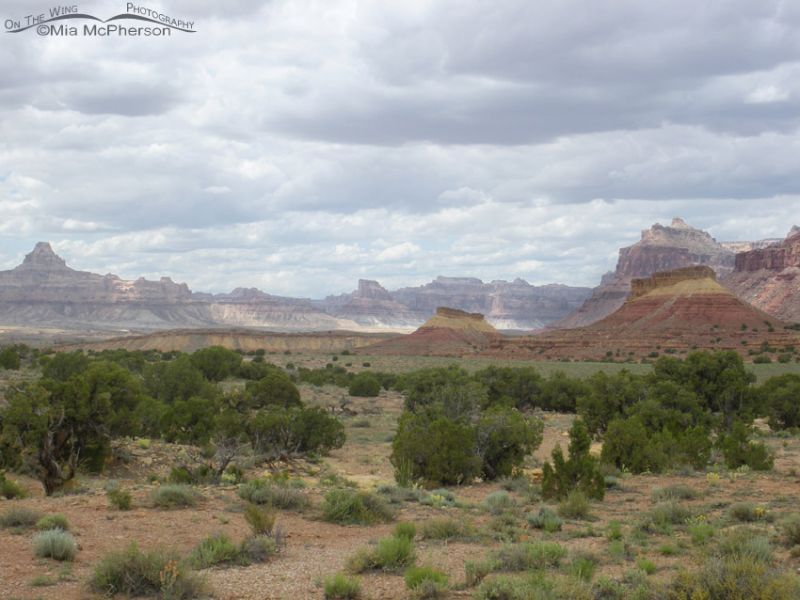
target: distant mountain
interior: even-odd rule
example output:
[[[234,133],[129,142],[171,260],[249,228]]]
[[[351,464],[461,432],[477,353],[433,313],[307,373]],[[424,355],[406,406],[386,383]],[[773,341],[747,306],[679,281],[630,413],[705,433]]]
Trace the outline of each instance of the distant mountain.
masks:
[[[316,300],[275,296],[253,288],[238,288],[227,294],[193,293],[186,284],[179,284],[166,277],[153,282],[141,278],[134,281],[124,280],[115,275],[101,275],[72,269],[44,242],[39,242],[18,267],[8,271],[0,271],[0,324],[97,331],[173,329],[177,328],[250,327],[280,331],[304,331],[373,329],[418,327],[434,314],[437,306],[446,305],[471,312],[487,312],[491,322],[502,328],[533,329],[562,317],[575,308],[588,296],[589,288],[573,288],[559,285],[533,286],[519,279],[512,282],[496,281],[486,284],[477,279],[440,277],[427,285],[389,292],[376,281],[360,280],[356,292]]]
[[[648,230],[642,231],[640,241],[631,246],[620,249],[616,270],[603,276],[600,285],[594,289],[590,298],[576,311],[553,325],[558,328],[569,328],[582,327],[598,321],[613,313],[623,305],[630,291],[632,279],[648,277],[655,273],[696,265],[705,265],[710,267],[719,275],[730,273],[735,266],[735,254],[729,247],[751,248],[759,244],[751,242],[718,243],[709,233],[692,227],[680,218],[675,218],[668,227],[656,223]]]
[[[740,297],[768,313],[786,321],[800,322],[800,229],[795,225],[784,240],[779,240],[765,247],[756,248],[736,255],[734,271],[723,278],[722,283]]]
[[[488,322],[500,329],[532,330],[540,328],[564,316],[579,306],[589,296],[590,288],[572,287],[557,284],[540,286],[533,286],[523,280],[485,282],[475,278],[447,277],[438,276],[433,282],[417,287],[408,287],[389,292],[376,281],[360,280],[358,290],[350,294],[328,297],[320,305],[326,313],[337,317],[351,319],[366,326],[417,327],[436,313],[438,307],[445,306],[468,312],[485,314]]]

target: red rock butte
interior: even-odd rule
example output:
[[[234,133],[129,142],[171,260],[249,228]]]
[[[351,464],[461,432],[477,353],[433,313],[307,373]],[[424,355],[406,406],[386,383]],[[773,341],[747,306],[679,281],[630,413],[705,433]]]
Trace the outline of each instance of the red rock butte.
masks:
[[[779,348],[797,344],[800,339],[798,332],[787,329],[785,323],[742,301],[717,282],[714,269],[706,266],[697,266],[656,273],[650,277],[633,279],[630,294],[621,308],[602,320],[585,327],[547,332],[540,335],[494,340],[484,354],[513,358],[560,359],[605,359],[611,355],[620,359],[639,358],[666,351],[682,354],[694,349],[734,350],[746,356],[749,350],[765,344]]]
[[[488,347],[490,343],[502,338],[495,328],[484,319],[484,314],[472,313],[445,307],[438,307],[434,316],[427,320],[424,324],[411,334],[400,336],[360,349],[360,352],[367,354],[460,356],[475,354]]]

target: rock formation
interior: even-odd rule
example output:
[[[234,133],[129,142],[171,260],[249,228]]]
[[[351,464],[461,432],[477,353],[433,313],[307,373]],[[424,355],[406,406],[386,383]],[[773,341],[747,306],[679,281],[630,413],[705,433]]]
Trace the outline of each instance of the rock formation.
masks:
[[[656,273],[649,277],[631,280],[632,290],[628,298],[619,309],[602,320],[581,328],[549,331],[536,336],[506,338],[492,342],[484,353],[508,358],[569,359],[601,359],[614,357],[618,360],[656,356],[661,352],[684,354],[692,349],[734,350],[746,356],[763,345],[780,349],[793,346],[800,341],[800,334],[786,328],[784,323],[739,299],[716,281],[715,271],[706,265]]]
[[[364,348],[363,353],[368,354],[395,355],[413,355],[462,356],[476,353],[486,348],[492,342],[498,340],[502,337],[484,318],[481,313],[472,313],[445,307],[438,307],[434,316],[429,319],[419,328],[411,334],[395,337]]]
[[[576,311],[554,325],[558,328],[570,328],[586,326],[607,316],[622,306],[630,291],[631,279],[647,277],[656,272],[670,270],[693,265],[707,265],[720,275],[731,272],[734,268],[735,254],[704,231],[693,228],[679,218],[675,218],[668,227],[657,224],[642,232],[640,242],[620,250],[616,270],[604,276],[599,287],[594,289],[590,298]]]
[[[736,254],[734,271],[722,278],[723,284],[740,297],[764,311],[780,319],[793,322],[800,322],[800,228],[794,226],[785,239],[766,247]]]

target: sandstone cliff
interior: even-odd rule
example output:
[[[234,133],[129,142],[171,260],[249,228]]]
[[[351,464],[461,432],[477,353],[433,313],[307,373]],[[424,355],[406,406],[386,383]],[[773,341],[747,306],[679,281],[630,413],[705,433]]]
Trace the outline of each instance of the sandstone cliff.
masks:
[[[668,227],[657,224],[642,232],[640,242],[620,250],[616,270],[604,276],[599,287],[594,289],[590,298],[577,310],[553,326],[560,328],[570,328],[586,326],[607,316],[622,306],[630,291],[631,279],[647,277],[657,272],[695,265],[707,265],[720,275],[731,272],[734,268],[735,254],[704,231],[693,228],[680,219],[676,217]]]
[[[740,297],[768,313],[786,321],[800,322],[800,230],[795,225],[784,240],[764,248],[758,248],[735,255],[735,270],[721,279],[723,284]]]

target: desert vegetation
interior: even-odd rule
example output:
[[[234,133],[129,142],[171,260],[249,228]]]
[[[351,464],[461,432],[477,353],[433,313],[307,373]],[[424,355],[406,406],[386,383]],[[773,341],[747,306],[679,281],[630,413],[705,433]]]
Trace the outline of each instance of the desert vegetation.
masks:
[[[8,597],[82,598],[121,595],[161,598],[248,597],[391,598],[797,598],[800,519],[792,491],[800,465],[795,396],[799,376],[789,371],[758,379],[737,354],[701,352],[659,357],[646,368],[547,369],[498,363],[425,365],[402,358],[395,364],[369,360],[332,360],[333,356],[244,354],[211,347],[192,354],[118,351],[54,353],[14,346],[0,410],[0,536],[14,582]]]

